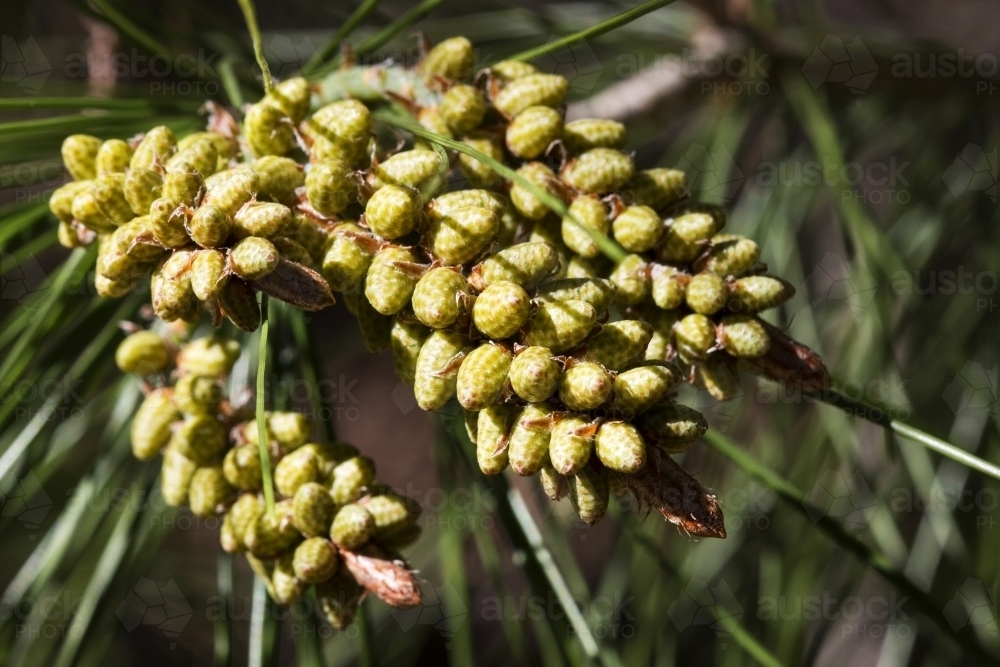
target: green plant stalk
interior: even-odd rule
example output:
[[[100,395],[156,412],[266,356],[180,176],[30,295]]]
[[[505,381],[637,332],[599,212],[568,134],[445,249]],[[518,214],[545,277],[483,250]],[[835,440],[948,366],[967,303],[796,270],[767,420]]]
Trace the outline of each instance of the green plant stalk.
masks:
[[[90,0],[91,4],[112,24],[148,51],[154,54],[158,53],[173,57],[172,51],[136,25],[106,0]]]
[[[386,27],[357,46],[355,53],[361,55],[369,53],[379,48],[404,30],[420,20],[444,1],[442,0],[424,0],[423,2],[409,11]],[[311,73],[310,78],[317,77],[337,69],[340,65],[340,58],[336,57],[325,66]]]
[[[853,554],[858,560],[875,570],[886,580],[912,599],[923,614],[937,625],[940,631],[954,640],[958,646],[983,664],[1000,665],[1000,660],[986,652],[968,626],[960,630],[954,630],[942,612],[943,606],[918,587],[902,572],[895,567],[884,555],[850,534],[838,523],[825,514],[815,521],[806,510],[808,503],[804,495],[792,484],[755,460],[727,437],[715,431],[708,431],[703,438],[706,442],[747,474],[761,482],[773,491],[789,506],[808,520],[837,545]]]
[[[235,71],[233,60],[227,56],[220,63],[218,69],[220,78],[224,89],[232,107],[236,109],[241,109],[245,102],[240,85],[240,83]]]
[[[263,84],[265,93],[269,93],[273,87],[273,83],[268,63],[263,53],[262,40],[260,30],[258,25],[255,6],[253,0],[237,0],[244,17],[246,25],[251,37],[254,52],[256,60],[262,71]]]
[[[896,418],[893,410],[871,405],[867,403],[853,400],[834,390],[830,390],[820,393],[809,394],[817,400],[842,409],[851,416],[860,417],[889,429],[900,436],[914,442],[981,473],[1000,480],[1000,467],[982,459],[946,441],[935,437]]]
[[[575,44],[585,39],[597,37],[627,24],[655,10],[673,3],[677,0],[651,0],[599,23],[586,29],[509,57],[508,60],[527,61]]]
[[[314,54],[302,69],[302,75],[309,75],[324,64],[330,57],[336,54],[342,43],[377,6],[381,0],[364,0],[348,18],[332,38],[319,50]]]
[[[261,321],[256,382],[256,419],[258,438],[258,446],[261,463],[265,501],[268,515],[273,516],[275,503],[270,455],[268,447],[269,440],[267,435],[265,401],[268,346],[269,320],[268,316],[269,306],[268,294],[261,293],[260,309],[261,313]]]
[[[470,156],[488,166],[503,177],[516,183],[527,190],[547,207],[564,218],[570,219],[590,235],[594,242],[605,255],[615,262],[621,261],[629,254],[616,242],[592,229],[583,225],[570,215],[568,207],[558,198],[533,184],[502,163],[463,143],[429,131],[422,127],[397,105],[392,105],[391,109],[377,109],[374,115],[388,124],[408,131],[417,136],[442,146]]]
[[[95,122],[107,121],[111,122],[142,119],[150,116],[148,109],[128,109],[126,110],[113,110],[91,115],[77,114],[70,114],[37,119],[9,122],[0,124],[0,137],[5,137],[40,131],[50,131],[62,135],[78,130],[89,130]]]
[[[133,98],[101,98],[70,96],[64,97],[34,97],[0,98],[0,109],[57,109],[66,108],[95,109],[126,111],[151,111],[162,108],[177,109],[193,113],[201,107],[201,103],[177,100],[152,101],[148,99]]]
[[[784,667],[783,663],[765,647],[745,628],[733,619],[733,613],[719,605],[713,605],[709,609],[717,621],[727,626],[726,630],[748,655],[764,667]],[[662,554],[658,545],[637,529],[630,517],[626,517],[616,512],[619,525],[638,544],[650,552],[657,561],[661,569],[667,574],[680,580],[680,573],[674,565]]]

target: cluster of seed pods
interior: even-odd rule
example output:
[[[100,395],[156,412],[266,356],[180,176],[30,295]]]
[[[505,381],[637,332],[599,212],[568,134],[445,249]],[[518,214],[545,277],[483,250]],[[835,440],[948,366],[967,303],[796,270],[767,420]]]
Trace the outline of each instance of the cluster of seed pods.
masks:
[[[162,125],[129,142],[117,139],[104,141],[87,135],[72,135],[63,142],[63,157],[68,171],[77,179],[55,191],[49,205],[60,220],[59,239],[69,247],[97,241],[99,246],[95,283],[100,296],[121,297],[141,284],[150,273],[151,302],[157,315],[165,321],[196,320],[204,307],[217,323],[223,315],[243,330],[254,331],[261,321],[254,290],[262,291],[308,310],[316,310],[334,303],[327,285],[312,268],[320,257],[326,233],[310,218],[293,213],[297,190],[305,181],[302,165],[287,157],[265,156],[242,164],[235,159],[243,154],[230,124],[216,120],[217,130],[195,133],[177,141],[170,129]],[[292,80],[271,93],[286,101],[290,113],[305,113],[310,93],[302,80]]]
[[[420,590],[415,578],[395,554],[419,537],[419,507],[375,480],[375,463],[349,444],[311,442],[312,425],[303,414],[292,412],[267,412],[265,425],[277,499],[273,511],[266,509],[257,423],[223,397],[223,382],[240,352],[237,342],[217,336],[197,338],[176,351],[154,331],[139,331],[125,338],[115,357],[121,370],[143,377],[149,390],[132,425],[132,450],[143,461],[162,453],[161,492],[167,505],[186,506],[199,518],[223,514],[220,538],[224,550],[244,554],[277,603],[291,604],[313,585],[321,610],[333,626],[341,630],[350,623],[364,594],[371,593],[395,607],[410,607],[420,603]]]

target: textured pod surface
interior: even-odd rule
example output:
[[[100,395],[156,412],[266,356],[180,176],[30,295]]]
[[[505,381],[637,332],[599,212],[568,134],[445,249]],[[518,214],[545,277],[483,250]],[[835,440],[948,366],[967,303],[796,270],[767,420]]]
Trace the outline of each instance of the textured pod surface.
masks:
[[[81,134],[69,135],[63,142],[61,149],[62,159],[65,166],[74,180],[94,179],[97,175],[96,159],[102,145],[102,141],[96,137]]]
[[[225,431],[221,424],[212,416],[204,415],[194,415],[186,418],[177,428],[174,432],[169,443],[171,447],[187,458],[202,466],[208,466],[221,462],[227,445]]]
[[[716,313],[724,307],[726,303],[728,292],[724,279],[715,273],[703,272],[693,277],[688,284],[685,297],[687,304],[694,312],[709,315]]]
[[[247,237],[236,243],[230,251],[229,256],[229,268],[238,276],[247,281],[257,280],[272,272],[277,266],[280,258],[279,254],[273,243],[264,238],[254,237]]]
[[[506,143],[509,151],[514,155],[523,159],[533,159],[542,155],[551,143],[562,136],[563,128],[563,118],[559,112],[547,106],[533,106],[527,108],[517,115],[506,130]]]
[[[372,129],[371,113],[364,104],[356,100],[340,100],[328,104],[316,111],[307,122],[308,131],[314,136],[313,151],[314,156],[320,159],[332,156],[342,157],[349,163],[357,162],[364,157]]]
[[[741,394],[738,375],[735,366],[725,354],[718,352],[709,355],[707,359],[693,363],[693,383],[696,387],[706,390],[716,401],[725,401],[733,399]]]
[[[284,155],[290,151],[295,143],[294,130],[290,120],[285,112],[265,98],[259,103],[252,105],[248,110],[244,119],[244,134],[253,153],[258,156],[275,155]]]
[[[348,504],[338,510],[331,527],[331,538],[339,547],[347,549],[354,549],[364,544],[374,536],[376,528],[374,518],[363,506],[355,504]]]
[[[389,184],[395,184],[415,188],[423,192],[439,174],[441,160],[437,153],[431,150],[424,150],[416,149],[397,153],[373,168],[373,185],[377,188]]]
[[[507,446],[515,414],[515,407],[510,405],[494,404],[479,412],[476,422],[477,426],[476,439],[477,460],[481,471],[487,475],[496,475],[503,471],[509,464]]]
[[[236,491],[226,479],[220,466],[202,467],[195,471],[190,482],[188,501],[192,514],[199,517],[206,517],[216,513],[217,508]]]
[[[134,456],[141,460],[151,459],[167,446],[171,438],[171,425],[181,418],[181,414],[173,402],[173,390],[169,388],[160,388],[154,390],[147,395],[140,406],[133,420],[131,430],[131,445]]]
[[[770,336],[759,320],[752,316],[740,315],[726,315],[722,320],[718,328],[720,345],[730,354],[736,357],[747,358],[756,358],[764,356],[770,348]]]
[[[542,106],[555,108],[561,105],[566,96],[569,86],[567,79],[559,75],[534,73],[519,77],[506,84],[493,100],[494,107],[506,116],[513,118],[529,107]]]
[[[308,482],[299,486],[293,499],[293,522],[296,528],[306,536],[315,537],[325,537],[329,535],[329,531],[336,511],[336,506],[329,490],[321,484],[314,482]]]
[[[704,213],[688,213],[668,220],[668,226],[662,242],[657,251],[660,258],[666,262],[686,263],[694,261],[704,250],[708,241],[718,230],[717,223],[711,215]]]
[[[165,450],[161,470],[160,481],[161,493],[165,503],[170,506],[177,507],[184,505],[188,499],[188,493],[191,479],[197,469],[198,465],[173,448],[169,446]]]
[[[300,539],[300,535],[291,521],[292,509],[291,499],[276,503],[273,515],[263,511],[249,524],[245,533],[244,541],[249,551],[256,556],[264,558],[273,558],[293,545]]]
[[[171,356],[162,338],[156,333],[149,331],[141,331],[128,336],[121,342],[116,350],[115,356],[116,364],[123,372],[141,375],[150,375],[164,370],[171,362]]]
[[[293,217],[291,210],[284,205],[270,202],[258,202],[249,204],[240,209],[233,215],[234,229],[237,236],[254,236],[270,238],[280,235],[292,225]]]
[[[718,234],[711,239],[711,246],[707,255],[696,263],[695,268],[700,271],[711,271],[724,277],[745,272],[756,264],[760,256],[760,246],[755,242],[748,238],[725,234]]]
[[[660,211],[683,198],[687,193],[687,183],[686,176],[683,171],[666,168],[656,168],[637,172],[633,179],[633,187],[627,194],[634,204],[649,206],[655,210]]]
[[[196,171],[204,176],[209,176],[215,173],[219,155],[214,142],[207,138],[202,138],[191,142],[186,142],[185,147],[181,148],[168,160],[166,165],[168,170],[176,164],[181,163],[187,163]]]
[[[504,60],[494,64],[490,67],[490,71],[496,76],[505,81],[509,81],[539,72],[534,66],[526,62],[515,60]]]
[[[365,281],[365,295],[375,310],[384,315],[393,315],[409,303],[417,281],[413,274],[397,265],[416,264],[417,258],[408,248],[386,247],[376,255],[368,271]]]
[[[642,302],[651,291],[651,280],[646,262],[641,255],[634,254],[628,256],[617,265],[608,278],[617,287],[619,300],[625,305],[636,305]]]
[[[375,466],[373,461],[367,457],[359,456],[354,456],[337,465],[333,471],[333,479],[330,492],[335,502],[340,506],[357,500],[363,495],[367,487],[373,483],[375,478]]]
[[[425,326],[418,322],[413,322],[395,318],[392,325],[390,349],[391,349],[396,373],[400,380],[409,386],[413,386],[419,352],[430,332]]]
[[[101,211],[116,225],[121,225],[130,221],[135,214],[129,205],[124,192],[125,175],[120,173],[109,173],[98,177],[94,182],[93,191],[95,200]]]
[[[538,298],[548,301],[556,301],[577,300],[586,302],[593,306],[597,312],[601,313],[609,308],[617,296],[617,288],[608,280],[596,278],[567,278],[548,282],[538,289]]]
[[[602,148],[621,149],[626,143],[628,138],[626,127],[621,123],[616,121],[603,119],[579,119],[565,124],[563,140],[566,146],[571,152],[580,153],[595,148]]]
[[[62,185],[53,192],[50,198],[49,203],[50,209],[62,222],[69,223],[73,221],[74,217],[72,210],[73,202],[77,195],[81,194],[92,186],[92,180],[84,180],[82,181],[72,181]]]
[[[498,216],[503,216],[507,208],[507,199],[502,195],[492,191],[481,189],[463,189],[440,195],[428,202],[426,208],[426,214],[429,220],[433,221],[452,214],[457,210],[469,207],[475,207],[488,209]]]
[[[583,358],[602,365],[611,370],[620,370],[643,354],[653,334],[653,326],[642,320],[622,320],[607,324],[594,336],[587,340],[587,349]]]
[[[365,223],[379,236],[391,240],[410,233],[417,226],[422,210],[422,204],[419,193],[411,187],[388,185],[376,191],[369,200],[365,209]]]
[[[178,370],[184,373],[191,373],[216,377],[222,377],[228,375],[240,354],[241,348],[238,341],[219,335],[198,338],[184,346],[178,354],[177,362]]]
[[[262,485],[260,453],[256,445],[248,444],[232,448],[227,454],[223,462],[223,470],[227,480],[236,488],[246,491],[258,491]]]
[[[130,162],[130,168],[135,169],[141,168],[150,169],[157,165],[164,165],[176,151],[177,142],[172,130],[165,126],[157,126],[148,131],[135,149]]]
[[[613,380],[610,374],[601,365],[590,362],[580,362],[572,365],[565,371],[560,382],[559,395],[560,400],[570,409],[576,411],[586,411],[595,409],[604,403],[611,395],[613,387]]]
[[[456,135],[460,135],[470,132],[480,125],[486,112],[486,104],[480,92],[471,85],[461,84],[452,87],[443,96],[440,108],[440,112],[450,131]]]
[[[569,208],[570,217],[563,218],[561,228],[562,240],[570,250],[586,258],[597,257],[600,253],[600,249],[595,242],[591,234],[587,230],[591,230],[601,236],[607,236],[610,226],[610,222],[607,207],[597,196],[589,195],[575,197]]]
[[[500,182],[501,176],[489,166],[476,158],[461,152],[458,158],[461,170],[466,179],[472,187],[477,188],[491,187]],[[500,141],[488,135],[475,134],[466,137],[461,141],[471,148],[482,153],[496,161],[503,162],[504,158],[503,146]]]
[[[228,281],[227,264],[226,255],[220,250],[197,250],[192,261],[190,277],[192,289],[196,297],[202,301],[216,300]]]
[[[511,185],[510,194],[511,203],[516,210],[527,219],[537,221],[549,214],[550,210],[546,205],[526,188],[516,182]],[[552,170],[540,162],[529,162],[518,169],[517,174],[542,190],[558,197],[558,179]]]
[[[569,478],[569,496],[574,508],[582,521],[590,526],[599,522],[604,516],[607,510],[609,499],[609,484],[605,473],[587,465],[575,475]]]
[[[429,327],[437,329],[446,328],[455,322],[464,309],[462,298],[468,291],[468,282],[461,273],[445,267],[439,267],[429,271],[420,278],[413,291],[412,304],[414,314],[420,322]]]
[[[362,283],[374,256],[374,252],[359,239],[367,236],[362,228],[352,223],[340,224],[331,234],[329,247],[323,259],[321,271],[333,290],[341,292],[351,292]]]
[[[559,473],[550,465],[545,465],[539,473],[539,477],[543,491],[550,500],[557,501],[564,497],[568,491],[568,481],[565,476]]]
[[[467,77],[471,72],[474,65],[474,52],[472,43],[466,37],[452,37],[440,42],[429,51],[421,62],[419,68],[426,74],[436,75],[444,78],[457,80]]]
[[[311,206],[319,213],[326,216],[333,216],[344,210],[356,196],[357,192],[356,184],[351,175],[349,167],[343,162],[335,161],[313,162],[304,181],[306,196]]]
[[[624,473],[634,473],[639,471],[646,462],[646,446],[644,440],[636,427],[629,423],[622,421],[609,421],[602,424],[597,431],[595,442],[595,452],[602,463],[609,469]]]
[[[486,343],[472,351],[464,358],[458,372],[456,386],[458,401],[466,410],[479,411],[493,404],[499,399],[508,375],[512,360],[512,354],[505,349],[496,345]]]
[[[188,215],[183,206],[179,206],[177,202],[164,198],[160,198],[151,203],[149,214],[153,236],[157,242],[167,248],[176,249],[182,248],[189,243],[190,239],[187,232]]]
[[[519,285],[526,289],[531,289],[543,281],[555,270],[559,263],[558,253],[551,244],[541,242],[516,244],[502,250],[480,264],[480,272],[485,285],[490,285],[500,281],[508,281]]]
[[[329,540],[321,537],[311,537],[300,544],[296,547],[293,558],[293,569],[296,578],[306,584],[316,584],[328,580],[336,571],[340,562],[337,551]]]
[[[214,185],[208,186],[205,203],[210,203],[220,207],[230,216],[234,216],[246,204],[251,200],[259,189],[260,176],[248,166],[221,173],[219,178]]]
[[[689,407],[676,404],[667,404],[646,413],[639,418],[637,425],[648,442],[670,453],[676,453],[686,451],[694,440],[702,436],[708,429],[707,421],[701,413]]]
[[[296,189],[304,185],[305,175],[301,166],[290,158],[271,155],[263,157],[254,161],[250,166],[253,171],[258,174],[259,194],[271,197],[280,202],[294,201]]]
[[[508,448],[508,457],[512,470],[521,477],[536,474],[548,461],[549,456],[550,424],[550,409],[543,404],[530,404],[518,414],[511,430]]]
[[[418,405],[424,410],[434,410],[443,406],[456,393],[458,365],[469,343],[468,339],[459,333],[446,331],[435,331],[426,340],[418,356],[414,386],[414,391]]]
[[[307,483],[319,481],[321,473],[319,462],[310,450],[298,450],[283,457],[276,465],[274,471],[274,484],[279,493],[287,497],[293,497],[301,486]]]
[[[571,416],[559,420],[553,427],[549,447],[549,454],[552,467],[555,471],[563,475],[576,475],[588,462],[593,449],[594,435],[594,430],[591,424],[584,418],[577,416]]]
[[[525,341],[527,345],[545,347],[558,354],[577,346],[585,339],[597,321],[597,312],[589,303],[575,300],[542,303],[528,321],[525,330]]]
[[[729,308],[734,311],[753,312],[758,312],[779,306],[794,296],[796,289],[784,280],[768,276],[749,276],[734,280],[729,285],[730,298]]]
[[[657,245],[664,232],[663,222],[655,210],[647,206],[636,205],[628,207],[616,217],[613,223],[613,232],[616,240],[627,250],[631,252],[643,252],[651,249]]]
[[[431,222],[426,237],[430,251],[444,263],[454,265],[463,264],[472,260],[482,253],[496,234],[499,228],[500,218],[492,211],[486,208],[472,206],[456,210]]]
[[[231,553],[246,550],[245,535],[248,527],[265,509],[263,499],[258,497],[254,494],[247,493],[240,496],[234,503],[227,513],[224,521],[229,527],[232,542],[228,545],[224,545],[225,550]],[[225,524],[222,532],[225,534]]]
[[[674,328],[674,333],[678,351],[685,362],[704,358],[715,344],[716,336],[714,325],[706,316],[699,314],[691,314],[679,321]]]
[[[605,148],[594,148],[571,160],[563,169],[561,175],[565,182],[578,191],[589,194],[604,193],[619,189],[625,186],[635,174],[634,164],[631,158],[617,150]]]
[[[186,414],[213,414],[217,413],[222,394],[221,388],[217,379],[210,376],[187,374],[178,379],[174,389],[174,401],[178,408]]]
[[[203,176],[193,165],[182,161],[171,165],[163,178],[162,195],[171,200],[189,206],[195,205],[200,199],[204,191],[205,183]]]
[[[500,281],[491,284],[477,297],[472,312],[474,324],[478,330],[490,338],[496,340],[507,338],[519,331],[529,318],[531,306],[530,298],[525,290],[514,282]]]
[[[192,239],[196,243],[204,248],[215,248],[223,245],[232,233],[233,225],[230,216],[220,207],[211,204],[207,204],[196,209],[187,225],[187,230]]]
[[[127,203],[134,212],[141,215],[149,212],[152,204],[161,196],[164,177],[156,171],[144,169],[134,169],[127,172],[123,184],[123,190]]]
[[[645,412],[665,399],[673,388],[675,381],[673,374],[669,369],[661,366],[641,366],[621,373],[615,378],[613,390],[614,397],[613,407],[630,418]]]
[[[324,617],[334,629],[345,630],[353,621],[361,600],[366,593],[365,589],[348,573],[338,574],[333,575],[330,579],[317,585],[317,602]]]
[[[655,304],[660,308],[668,310],[677,308],[685,302],[687,276],[678,272],[675,268],[659,265],[654,270],[651,285],[652,298]]]
[[[530,403],[539,403],[547,399],[554,394],[558,386],[563,367],[547,347],[526,347],[514,358],[509,374],[512,388],[521,398]]]

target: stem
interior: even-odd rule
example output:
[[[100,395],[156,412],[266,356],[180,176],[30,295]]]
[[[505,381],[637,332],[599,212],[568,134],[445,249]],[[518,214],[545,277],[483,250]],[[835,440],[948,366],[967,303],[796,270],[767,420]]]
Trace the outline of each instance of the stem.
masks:
[[[714,431],[710,431],[703,436],[706,442],[747,474],[761,482],[772,490],[791,508],[805,517],[837,545],[853,554],[858,560],[875,570],[886,580],[912,599],[921,612],[936,624],[940,631],[951,638],[965,651],[984,664],[1000,665],[1000,661],[986,652],[968,626],[955,631],[941,610],[945,607],[921,589],[891,563],[885,555],[851,535],[845,528],[818,509],[810,505],[803,493],[792,484],[754,459],[727,437]]]
[[[507,58],[508,60],[529,61],[535,58],[572,45],[588,38],[595,38],[629,23],[655,10],[670,4],[676,0],[651,0],[586,29]]]
[[[360,55],[372,52],[391,40],[396,35],[421,19],[444,1],[442,0],[426,0],[377,33],[360,44],[355,50],[355,54]],[[326,66],[311,73],[314,77],[330,72],[340,66],[340,57],[332,59]]]
[[[622,261],[628,254],[618,243],[590,228],[582,224],[570,215],[568,207],[557,197],[532,183],[502,163],[464,143],[431,132],[422,127],[399,107],[395,104],[389,109],[377,109],[375,115],[387,123],[408,131],[417,136],[445,147],[470,156],[488,166],[503,177],[516,183],[527,190],[547,207],[564,218],[570,219],[588,233],[602,252],[616,263]]]
[[[900,436],[919,444],[957,462],[1000,481],[1000,467],[982,459],[946,441],[940,439],[897,419],[892,410],[853,400],[834,390],[811,394],[811,396],[817,400],[842,409],[851,416],[859,417],[888,428]]]
[[[273,87],[273,83],[268,64],[263,53],[262,40],[257,20],[256,12],[253,0],[237,0],[243,13],[245,21],[252,40],[254,53],[258,64],[261,68],[265,93],[269,93]]]
[[[261,292],[261,325],[259,342],[258,363],[256,383],[256,417],[258,440],[258,444],[263,480],[263,485],[266,505],[269,516],[273,516],[275,503],[266,424],[265,405],[266,365],[267,360],[269,323],[268,317],[269,303],[267,294]]]
[[[381,0],[364,0],[350,16],[336,33],[320,50],[315,53],[302,70],[302,75],[308,75],[319,68],[332,56],[337,53],[344,39],[349,36],[360,23],[374,10]]]

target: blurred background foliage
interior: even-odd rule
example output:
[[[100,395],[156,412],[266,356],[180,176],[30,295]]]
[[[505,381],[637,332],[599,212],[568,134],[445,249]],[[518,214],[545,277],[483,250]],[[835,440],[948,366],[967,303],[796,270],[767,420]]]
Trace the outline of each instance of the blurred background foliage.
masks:
[[[401,613],[369,600],[360,623],[340,635],[316,621],[307,604],[286,612],[271,608],[242,560],[219,554],[217,524],[165,507],[156,490],[158,462],[138,463],[129,454],[127,429],[141,392],[111,362],[121,320],[148,321],[143,294],[111,302],[92,293],[93,252],[60,249],[45,200],[64,179],[58,148],[65,134],[127,137],[161,123],[182,134],[203,126],[198,107],[208,98],[235,108],[260,96],[259,76],[238,4],[230,1],[4,0],[0,88],[0,387],[0,544],[0,660],[9,665],[255,665],[498,664],[953,665],[998,663],[999,483],[873,423],[746,375],[739,398],[724,404],[690,391],[679,398],[708,415],[712,435],[684,456],[684,466],[717,492],[727,516],[728,539],[695,541],[623,502],[595,529],[581,525],[567,502],[549,503],[531,481],[483,478],[468,457],[469,444],[456,409],[424,415],[394,376],[387,352],[372,358],[342,305],[310,317],[273,304],[269,402],[301,409],[378,461],[381,478],[424,504],[424,535],[409,555],[425,583],[426,608]],[[1000,29],[992,3],[730,0],[670,3],[629,24],[534,61],[571,79],[570,117],[603,116],[627,122],[638,166],[671,165],[687,170],[695,197],[731,206],[730,230],[758,240],[767,264],[799,291],[771,320],[822,354],[846,396],[894,409],[903,420],[992,462],[1000,460],[997,408],[1000,236],[997,184]],[[480,66],[593,25],[631,7],[618,2],[402,1],[347,3],[296,0],[258,3],[266,55],[277,78],[326,64],[348,43],[360,65],[419,58],[415,29],[435,40],[462,33],[475,42]],[[244,336],[246,351],[231,381],[237,394],[254,381],[256,336]]]

